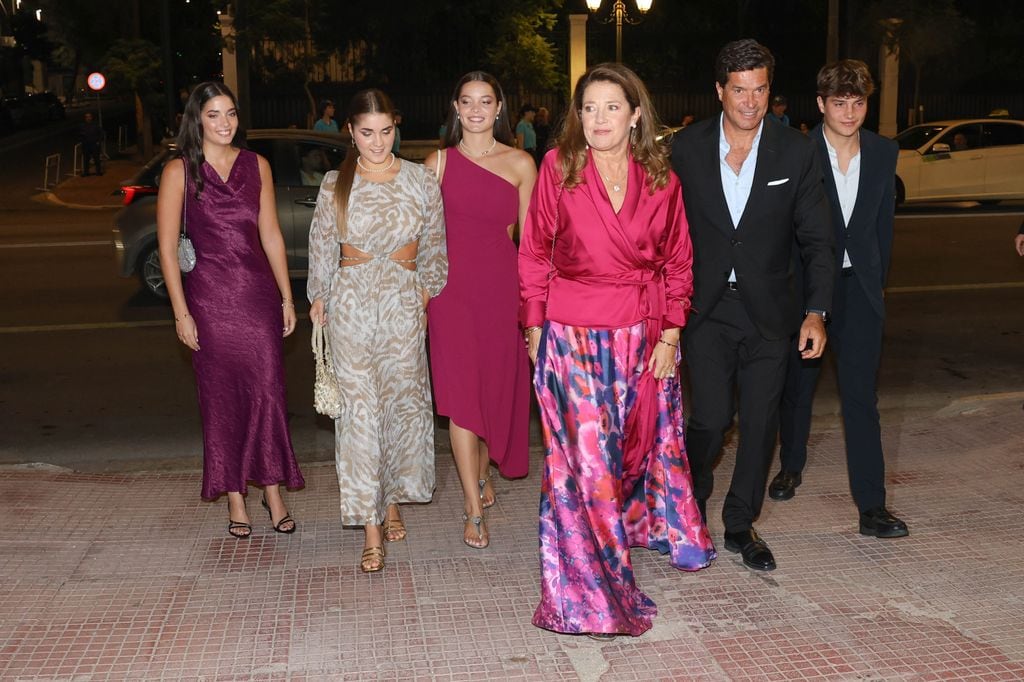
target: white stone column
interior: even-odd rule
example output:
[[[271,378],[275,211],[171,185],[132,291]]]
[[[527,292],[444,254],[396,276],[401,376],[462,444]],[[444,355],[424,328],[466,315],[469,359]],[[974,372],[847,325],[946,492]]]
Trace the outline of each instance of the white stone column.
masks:
[[[885,137],[894,137],[898,131],[897,120],[899,73],[899,46],[898,37],[896,33],[903,20],[896,18],[890,18],[881,22],[885,31],[885,37],[880,50],[879,73],[880,77],[879,118],[879,134]]]
[[[586,44],[586,23],[588,18],[588,14],[569,14],[570,26],[569,57],[569,80],[570,94],[578,79],[587,69]]]
[[[233,26],[234,22],[234,17],[226,12],[222,12],[219,16],[219,25],[225,45],[222,49],[222,60],[223,82],[237,95],[239,91],[235,30]]]

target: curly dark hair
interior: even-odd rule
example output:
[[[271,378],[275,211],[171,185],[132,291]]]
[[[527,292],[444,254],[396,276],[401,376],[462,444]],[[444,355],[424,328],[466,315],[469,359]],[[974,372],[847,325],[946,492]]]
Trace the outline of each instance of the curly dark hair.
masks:
[[[774,74],[775,61],[771,52],[763,45],[752,39],[741,39],[726,44],[717,55],[715,62],[715,76],[718,84],[724,87],[728,81],[730,73],[754,70],[760,68],[767,68],[768,83],[771,84]]]

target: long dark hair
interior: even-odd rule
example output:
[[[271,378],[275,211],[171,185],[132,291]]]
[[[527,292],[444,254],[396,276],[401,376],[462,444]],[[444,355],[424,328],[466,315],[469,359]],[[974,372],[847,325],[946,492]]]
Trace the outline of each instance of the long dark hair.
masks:
[[[345,157],[340,166],[335,186],[336,220],[340,239],[344,240],[347,234],[347,213],[349,197],[354,181],[359,153],[356,149],[352,149]],[[356,127],[358,118],[366,114],[381,113],[394,119],[394,105],[388,96],[382,91],[378,89],[366,89],[355,94],[349,104],[347,120],[349,126]]]
[[[556,143],[565,187],[571,189],[581,183],[583,169],[587,162],[587,144],[581,120],[584,90],[594,82],[608,82],[619,86],[623,91],[632,112],[639,108],[641,113],[635,128],[630,132],[630,143],[634,159],[644,167],[649,193],[667,186],[670,168],[667,146],[656,138],[663,130],[649,94],[641,79],[629,68],[617,63],[604,63],[590,67],[578,80],[575,87],[570,111],[565,115],[562,127]]]
[[[203,129],[201,116],[203,108],[208,101],[219,96],[228,96],[237,112],[237,100],[233,92],[224,83],[208,81],[195,86],[185,106],[176,142],[179,156],[185,160],[189,173],[195,184],[195,199],[198,200],[204,188],[204,183],[200,169],[205,159],[203,152]],[[231,144],[239,148],[245,148],[245,131],[240,121]]]
[[[500,84],[495,77],[483,71],[477,70],[463,75],[456,84],[449,102],[448,111],[445,122],[446,130],[443,142],[444,147],[455,147],[462,139],[462,127],[454,105],[458,100],[464,85],[471,82],[482,82],[488,84],[492,89],[498,102],[501,106],[493,125],[493,137],[503,144],[512,146],[515,138],[512,133],[507,111],[506,101]]]

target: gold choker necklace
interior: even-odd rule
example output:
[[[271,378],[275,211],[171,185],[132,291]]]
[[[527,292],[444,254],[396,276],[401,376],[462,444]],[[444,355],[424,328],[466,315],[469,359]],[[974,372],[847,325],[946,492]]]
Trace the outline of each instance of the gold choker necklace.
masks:
[[[357,164],[363,173],[382,173],[386,172],[392,168],[396,161],[396,157],[393,152],[390,154],[391,160],[387,165],[381,168],[369,168],[363,164],[361,155],[357,157]]]

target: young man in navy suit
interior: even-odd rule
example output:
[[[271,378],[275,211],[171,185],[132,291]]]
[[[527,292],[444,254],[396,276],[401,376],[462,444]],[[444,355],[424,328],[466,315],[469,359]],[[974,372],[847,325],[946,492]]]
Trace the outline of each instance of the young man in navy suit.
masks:
[[[885,311],[883,292],[890,260],[895,208],[895,172],[898,150],[896,142],[862,129],[874,85],[866,63],[848,59],[825,65],[817,75],[817,100],[824,122],[809,133],[826,176],[825,184],[835,229],[838,276],[835,283],[829,334],[836,363],[845,432],[846,457],[851,492],[860,512],[859,529],[862,534],[884,539],[909,535],[908,526],[886,508],[885,474],[877,402],[877,374],[880,361]],[[806,458],[814,388],[821,364],[807,363],[792,353],[781,410],[781,470],[769,486],[769,496],[777,500],[791,499],[801,482]]]
[[[776,568],[774,556],[752,525],[760,513],[778,429],[778,413],[788,357],[796,344],[806,358],[820,357],[826,341],[825,322],[831,303],[834,274],[833,236],[820,166],[808,136],[766,118],[775,58],[757,41],[746,39],[726,44],[715,60],[716,89],[722,105],[722,115],[686,127],[676,135],[672,155],[673,167],[680,178],[694,252],[694,297],[684,340],[691,387],[691,412],[686,435],[687,455],[694,482],[694,493],[703,514],[713,486],[712,468],[734,415],[738,395],[739,439],[734,472],[723,507],[726,550],[741,553],[744,564],[759,571]],[[796,292],[791,263],[794,242],[799,246],[804,268],[805,292]]]

